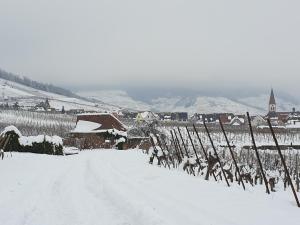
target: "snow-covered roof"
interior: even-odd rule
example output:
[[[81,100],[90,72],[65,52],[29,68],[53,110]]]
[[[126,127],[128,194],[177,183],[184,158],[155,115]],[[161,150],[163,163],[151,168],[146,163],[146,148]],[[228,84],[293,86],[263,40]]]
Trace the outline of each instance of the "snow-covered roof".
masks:
[[[156,114],[150,111],[144,111],[146,112],[139,113],[136,118],[137,121],[152,121],[160,118],[159,117],[157,114]]]
[[[80,120],[85,121],[87,121],[100,124],[100,125],[102,125],[95,129],[99,130],[103,130],[116,129],[120,131],[126,131],[127,129],[125,125],[116,117],[112,114],[108,113],[83,113],[85,114],[81,114],[77,115],[77,124]]]
[[[294,121],[291,123],[286,124],[286,128],[300,128],[300,121]]]
[[[123,124],[113,115],[109,113],[87,113],[89,114],[84,113],[86,114],[81,114],[77,116],[77,121],[75,129],[70,132],[73,133],[103,133],[107,132],[112,134],[114,135],[127,136],[126,130],[127,130]]]
[[[82,133],[91,132],[101,127],[102,126],[101,124],[89,121],[79,120],[76,125],[75,129],[71,132],[80,133]]]

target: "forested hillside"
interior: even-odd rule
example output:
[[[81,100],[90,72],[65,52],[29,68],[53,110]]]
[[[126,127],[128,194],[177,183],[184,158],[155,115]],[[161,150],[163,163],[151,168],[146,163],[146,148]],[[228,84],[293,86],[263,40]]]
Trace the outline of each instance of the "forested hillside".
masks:
[[[34,81],[24,76],[18,75],[8,72],[5,71],[0,68],[0,78],[1,78],[18,83],[29,87],[44,91],[62,95],[69,97],[80,97],[70,91],[60,87],[55,86],[51,84],[42,83],[40,82]]]

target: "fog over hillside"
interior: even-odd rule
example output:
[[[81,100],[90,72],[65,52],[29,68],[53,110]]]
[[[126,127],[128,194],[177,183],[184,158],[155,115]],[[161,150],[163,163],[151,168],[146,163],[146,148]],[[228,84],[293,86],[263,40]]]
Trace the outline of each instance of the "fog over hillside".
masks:
[[[271,86],[265,89],[253,88],[233,88],[229,89],[208,87],[204,88],[199,88],[199,90],[174,88],[129,87],[125,88],[101,87],[87,90],[83,89],[79,90],[75,88],[74,89],[79,95],[95,99],[107,103],[118,105],[125,108],[130,108],[138,110],[169,111],[186,111],[190,113],[199,112],[207,113],[216,112],[225,112],[244,113],[247,111],[258,114],[265,114],[267,110]],[[281,90],[274,89],[277,102],[278,111],[291,111],[293,107],[300,109],[299,101],[293,96]]]

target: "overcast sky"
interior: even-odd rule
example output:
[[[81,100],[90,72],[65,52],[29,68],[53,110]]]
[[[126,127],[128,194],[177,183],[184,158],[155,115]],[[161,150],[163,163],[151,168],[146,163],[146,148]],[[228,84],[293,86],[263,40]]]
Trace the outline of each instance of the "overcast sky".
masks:
[[[221,85],[229,86],[234,85],[245,86],[280,87],[298,95],[300,79],[300,1],[254,0],[249,1],[211,0],[56,0],[0,0],[0,67],[8,71],[25,75],[33,79],[65,86],[86,86],[92,85],[129,86],[143,86],[194,87]]]

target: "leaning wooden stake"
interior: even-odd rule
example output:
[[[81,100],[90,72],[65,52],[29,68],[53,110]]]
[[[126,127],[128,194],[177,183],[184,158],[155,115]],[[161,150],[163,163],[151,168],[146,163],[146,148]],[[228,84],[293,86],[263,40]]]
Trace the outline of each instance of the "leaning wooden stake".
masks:
[[[162,142],[161,142],[159,137],[156,133],[156,137],[159,145],[162,150],[163,150],[162,147]],[[170,157],[171,155],[169,149],[167,146],[167,145],[164,141],[164,145],[169,155]],[[174,169],[175,167],[175,163],[174,165],[173,159],[171,162],[173,166]],[[168,159],[164,152],[163,153],[163,154],[166,159],[167,162]],[[169,169],[170,167],[168,162],[168,164]]]
[[[158,136],[156,135],[157,142],[159,146],[166,161],[166,163],[169,169],[171,169],[170,165],[169,164],[168,159],[162,147],[162,145]]]
[[[299,181],[299,176],[298,161],[298,154],[297,152],[296,159],[296,185],[297,191],[298,193],[300,188]]]
[[[195,155],[196,156],[198,165],[201,166],[199,157],[198,156],[193,142],[191,136],[187,127],[186,128],[188,135],[189,138],[192,145],[193,150]]]
[[[199,141],[201,147],[203,151],[206,161],[208,161],[208,157],[203,145],[203,144],[200,138],[199,133],[198,133],[196,128],[194,124],[193,123],[193,127]]]
[[[177,129],[179,133],[181,140],[185,150],[187,158],[191,158],[190,157],[188,153],[188,150],[185,144],[180,130],[178,126]],[[195,176],[195,173],[193,168],[192,167],[190,168],[194,176]]]
[[[205,159],[207,162],[208,164],[208,157],[203,145],[199,135],[196,129],[194,123],[193,126],[196,133],[202,149],[204,153]],[[216,182],[217,180],[217,179],[214,172],[213,171],[213,176],[215,180]],[[189,132],[188,133],[189,135]],[[200,167],[200,164],[199,165]]]
[[[174,138],[172,130],[170,132],[172,140],[176,153],[178,160],[179,163],[182,161],[180,151],[177,147],[177,144]]]
[[[259,164],[260,170],[263,177],[263,179],[266,189],[266,193],[270,194],[270,191],[268,186],[268,182],[265,175],[262,164],[260,158],[256,145],[255,139],[254,138],[253,131],[251,123],[251,119],[249,113],[250,112],[247,112],[247,116],[250,132],[252,140],[253,146],[254,149],[256,154],[257,160]]]
[[[216,149],[214,145],[213,141],[210,134],[205,122],[205,118],[203,121],[203,124],[205,128],[206,132],[208,136],[213,149],[218,162],[221,169],[223,175],[228,187],[230,187],[229,183],[224,170],[221,162]]]
[[[219,118],[219,122],[223,133],[229,149],[230,151],[231,156],[236,168],[236,170],[238,174],[244,190],[245,190],[245,186],[243,180],[241,176],[240,171],[235,158],[229,142],[228,138],[223,125],[221,121],[221,118]]]
[[[268,123],[270,129],[276,146],[280,157],[283,165],[284,167],[285,172],[289,182],[290,182],[291,187],[296,201],[298,207],[300,207],[300,203],[296,192],[291,178],[283,156],[280,148],[276,137],[272,126],[270,120],[271,119],[267,119]]]
[[[187,148],[185,145],[184,140],[183,138],[180,130],[178,126],[177,129],[179,133],[179,135],[181,139],[183,145],[187,158],[189,158],[189,156]]]
[[[178,147],[180,151],[180,153],[182,157],[182,160],[184,158],[184,154],[182,149],[178,138],[175,130],[173,131],[174,133],[177,144]]]

